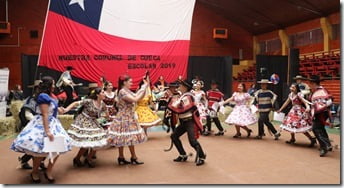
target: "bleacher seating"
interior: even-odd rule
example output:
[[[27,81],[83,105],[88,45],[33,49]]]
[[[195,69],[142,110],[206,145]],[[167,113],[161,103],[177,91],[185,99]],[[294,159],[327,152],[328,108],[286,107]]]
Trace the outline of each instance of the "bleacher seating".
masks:
[[[242,72],[238,73],[237,77],[233,76],[233,80],[238,81],[254,81],[256,77],[256,66],[255,64],[252,66],[248,67],[248,68],[243,70]]]
[[[313,74],[319,75],[322,77],[324,77],[332,79],[339,79],[340,75],[340,52],[337,50],[334,51],[317,53],[314,53],[310,55],[301,55],[300,60],[299,73],[304,76],[308,77]]]

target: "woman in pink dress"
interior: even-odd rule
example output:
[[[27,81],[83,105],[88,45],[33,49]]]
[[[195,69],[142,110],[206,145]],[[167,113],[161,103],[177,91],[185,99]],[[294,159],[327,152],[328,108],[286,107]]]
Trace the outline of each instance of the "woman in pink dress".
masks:
[[[233,93],[232,97],[231,97],[222,103],[224,104],[228,103],[233,100],[236,104],[231,113],[227,118],[224,123],[236,125],[235,126],[236,130],[236,135],[233,136],[233,138],[237,138],[241,137],[240,128],[246,129],[247,133],[247,137],[250,137],[252,130],[247,127],[250,125],[254,125],[257,121],[257,119],[255,115],[251,113],[250,109],[247,105],[251,99],[250,94],[246,93],[246,89],[245,84],[241,83],[239,83],[238,87],[238,91]]]
[[[309,102],[305,100],[303,95],[300,90],[298,84],[294,83],[290,86],[290,93],[288,96],[288,98],[282,106],[277,112],[280,113],[290,102],[292,103],[292,107],[288,114],[284,120],[281,126],[280,125],[281,130],[285,130],[291,133],[291,140],[285,142],[289,144],[294,144],[296,140],[295,137],[295,133],[302,133],[306,136],[308,137],[311,142],[310,146],[308,147],[313,147],[316,143],[316,138],[311,136],[311,135],[307,132],[312,130],[312,121],[310,115],[310,109]],[[306,105],[305,109],[302,105]]]
[[[110,145],[118,147],[119,151],[118,163],[119,165],[126,164],[143,164],[143,162],[137,161],[137,157],[135,151],[134,145],[136,145],[145,142],[147,138],[142,127],[140,126],[138,121],[135,117],[135,111],[134,107],[135,103],[143,98],[145,94],[146,89],[149,85],[149,81],[145,79],[141,89],[134,93],[130,90],[132,84],[132,80],[130,76],[126,75],[124,76],[120,76],[119,80],[118,89],[118,105],[117,103],[118,111],[113,123],[108,129],[108,141]],[[125,160],[123,150],[124,152],[124,146],[128,146],[131,154],[131,162]]]

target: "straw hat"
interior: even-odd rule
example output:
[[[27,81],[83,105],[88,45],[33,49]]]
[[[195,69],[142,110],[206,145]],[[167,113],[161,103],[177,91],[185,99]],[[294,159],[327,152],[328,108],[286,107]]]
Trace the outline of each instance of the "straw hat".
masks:
[[[292,79],[297,80],[297,79],[304,80],[308,79],[300,75],[298,75]]]
[[[271,82],[267,79],[262,79],[256,83],[265,84],[269,84],[273,83]]]
[[[98,84],[96,83],[89,83],[88,86],[88,88],[97,88],[98,86]]]
[[[39,80],[35,80],[33,85],[29,85],[26,87],[31,88],[33,88],[39,86],[39,84],[43,81]]]

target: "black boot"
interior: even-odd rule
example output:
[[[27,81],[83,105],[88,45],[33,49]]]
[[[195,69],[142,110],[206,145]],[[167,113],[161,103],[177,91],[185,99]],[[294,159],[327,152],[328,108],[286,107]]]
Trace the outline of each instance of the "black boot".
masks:
[[[196,166],[199,166],[204,164],[205,163],[206,155],[203,156],[205,157],[199,157],[197,161],[196,162]]]
[[[320,151],[320,157],[324,157],[327,153],[328,152],[327,149],[323,148],[321,148]]]
[[[27,170],[32,169],[32,165],[31,167],[28,163],[22,163],[21,166],[22,169],[26,169]]]
[[[314,147],[314,146],[316,143],[316,138],[314,137],[313,136],[310,140],[311,142],[309,146],[307,147]]]
[[[188,156],[186,155],[180,155],[175,159],[172,161],[177,162],[185,162],[187,160]]]

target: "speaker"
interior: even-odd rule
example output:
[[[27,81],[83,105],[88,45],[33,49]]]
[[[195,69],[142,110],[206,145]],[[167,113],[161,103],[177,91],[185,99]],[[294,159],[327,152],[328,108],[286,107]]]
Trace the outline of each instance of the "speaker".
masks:
[[[228,29],[224,28],[214,28],[213,31],[213,38],[216,39],[228,39]]]
[[[30,38],[38,38],[38,30],[30,30]]]

